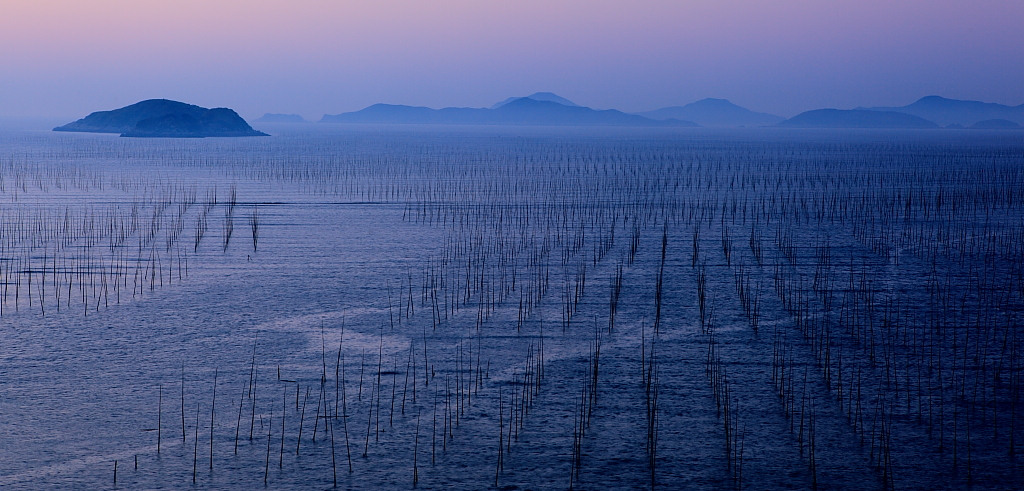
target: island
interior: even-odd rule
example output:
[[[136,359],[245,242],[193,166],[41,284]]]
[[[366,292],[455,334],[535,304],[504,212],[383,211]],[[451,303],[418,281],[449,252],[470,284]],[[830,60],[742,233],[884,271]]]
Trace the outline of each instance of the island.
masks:
[[[695,123],[676,119],[656,120],[611,109],[599,110],[577,105],[552,93],[538,93],[530,96],[506,99],[489,108],[451,107],[436,109],[426,107],[385,104],[375,104],[358,111],[324,116],[320,122],[325,123],[422,124],[483,125],[564,126],[642,126],[655,127],[660,126],[689,127],[700,126]]]
[[[262,123],[306,123],[307,121],[301,115],[295,114],[265,113],[263,116],[255,120],[255,122]]]
[[[725,99],[707,98],[682,106],[672,106],[637,114],[645,117],[657,120],[677,119],[678,120],[691,121],[702,126],[711,127],[757,127],[773,125],[781,122],[784,118],[771,114],[755,112],[735,104]]]
[[[777,126],[800,128],[900,129],[913,129],[938,128],[938,124],[913,115],[890,111],[860,110],[817,109],[805,112],[787,120],[780,122]]]
[[[874,107],[865,109],[880,111],[891,111],[909,114],[920,117],[944,126],[957,125],[964,127],[969,127],[977,123],[995,120],[1001,120],[1013,122],[1019,125],[1024,123],[1024,104],[1013,106],[995,103],[967,100],[951,99],[935,95],[923,97],[909,105],[897,107]]]
[[[150,99],[114,110],[93,112],[84,118],[53,129],[53,131],[76,132],[117,133],[124,137],[191,138],[269,136],[265,133],[255,130],[233,110],[226,108],[216,108],[210,109],[186,103],[164,99]]]
[[[969,127],[971,129],[996,129],[1000,130],[1007,129],[1020,129],[1022,126],[1016,122],[999,118],[994,119],[990,119],[977,122]]]

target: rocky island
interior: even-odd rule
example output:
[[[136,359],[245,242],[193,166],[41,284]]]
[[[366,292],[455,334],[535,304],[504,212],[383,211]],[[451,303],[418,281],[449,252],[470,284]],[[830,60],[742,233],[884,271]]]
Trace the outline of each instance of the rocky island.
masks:
[[[54,128],[53,131],[115,133],[123,137],[166,137],[187,138],[267,136],[267,134],[254,129],[233,110],[226,108],[217,108],[209,109],[190,104],[164,99],[150,99],[114,110],[93,112],[86,117],[65,125]]]

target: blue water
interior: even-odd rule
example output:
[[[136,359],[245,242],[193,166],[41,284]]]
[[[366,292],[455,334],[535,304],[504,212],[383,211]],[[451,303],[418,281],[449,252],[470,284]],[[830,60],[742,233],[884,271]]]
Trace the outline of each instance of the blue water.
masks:
[[[4,277],[0,344],[0,486],[7,488],[288,488],[564,489],[683,488],[1002,489],[1022,486],[1020,395],[1024,269],[1024,138],[1016,132],[931,131],[901,132],[281,125],[265,128],[275,137],[254,139],[148,140],[12,129],[0,133],[0,276]],[[613,327],[608,318],[618,268],[623,272]],[[651,413],[645,368],[656,376],[657,408]],[[656,414],[653,473],[649,453],[648,415]]]

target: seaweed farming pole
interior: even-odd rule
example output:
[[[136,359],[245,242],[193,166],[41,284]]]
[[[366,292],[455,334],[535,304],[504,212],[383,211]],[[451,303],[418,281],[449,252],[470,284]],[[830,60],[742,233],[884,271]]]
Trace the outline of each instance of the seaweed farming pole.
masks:
[[[661,314],[662,310],[662,299],[664,272],[667,248],[667,223],[665,223],[663,231],[661,257],[659,270],[656,282],[655,305],[655,311],[654,334],[660,333]]]
[[[414,439],[414,449],[413,482],[413,486],[417,485],[419,480],[418,475],[418,445],[420,426],[420,415],[419,408],[417,405],[416,422],[416,427]]]
[[[259,237],[259,214],[258,205],[254,204],[253,207],[252,213],[250,217],[251,234],[252,236],[253,250],[254,254],[257,250],[257,246]]]
[[[285,418],[287,411],[287,399],[288,389],[285,385],[282,401],[281,431],[281,435],[279,457],[279,469],[283,467],[283,455],[284,451],[285,431],[286,428],[285,423]]]
[[[196,419],[194,441],[194,450],[193,467],[193,471],[192,482],[195,483],[196,481],[197,466],[198,446],[198,438],[200,407],[199,402],[197,402],[196,407]]]
[[[325,425],[327,425],[329,429],[331,437],[331,449],[332,465],[333,483],[333,487],[336,488],[337,486],[336,454],[335,451],[334,427],[335,423],[332,421],[336,418],[325,418]]]
[[[181,372],[181,418],[182,440],[184,446],[186,442],[185,416],[184,409],[185,411],[184,401],[185,397],[184,384],[184,363],[182,363]]]
[[[375,433],[375,442],[379,441],[380,401],[381,393],[380,389],[382,370],[383,326],[380,327],[380,338],[376,384],[374,391],[376,395],[376,403],[375,412],[376,416],[374,429]],[[371,404],[375,400],[371,398]]]
[[[273,418],[273,407],[271,407],[270,417],[268,419],[267,447],[266,454],[265,465],[265,469],[264,484],[266,485],[268,480],[269,472],[269,463],[271,444],[271,434]]]
[[[344,368],[342,364],[344,360],[341,355],[341,349],[342,345],[345,341],[345,318],[341,318],[341,334],[338,338],[338,358],[335,362],[334,369],[334,416],[337,420],[338,414],[338,400],[340,397],[340,393],[345,390],[345,381]]]
[[[342,407],[344,412],[342,417],[343,423],[343,430],[345,435],[345,439],[346,451],[349,471],[350,475],[353,472],[351,454],[349,435],[348,424],[347,405],[344,400],[345,396],[345,392],[343,392],[343,398]]]
[[[246,393],[244,385],[240,397],[238,414],[236,422],[236,432],[234,444],[234,454],[237,455],[238,442],[240,430],[240,424],[243,406]]]
[[[158,386],[158,423],[157,432],[158,438],[157,453],[160,454],[161,445],[162,413],[162,384]]]
[[[255,419],[256,413],[257,392],[258,374],[258,366],[254,366],[253,376],[252,383],[252,394],[251,401],[252,399],[251,412],[250,431],[249,440],[252,441],[253,440]]]
[[[499,385],[499,394],[498,396],[499,408],[498,412],[499,416],[499,428],[498,451],[497,461],[495,471],[495,476],[494,487],[498,488],[498,483],[499,475],[503,465],[503,444],[504,430],[503,407],[503,394],[502,389]],[[436,425],[436,415],[435,417],[435,427]],[[435,394],[435,400],[436,398],[436,392]]]
[[[308,401],[309,391],[310,393],[310,389],[307,385],[307,390],[305,394],[301,408],[300,417],[300,423],[299,427],[297,440],[296,445],[296,456],[300,455],[300,450],[301,438],[303,429],[304,417],[305,408]]]
[[[210,438],[210,450],[209,469],[213,470],[213,451],[214,421],[215,410],[216,392],[218,374],[219,370],[215,368],[215,375],[213,385],[213,392],[211,401]]]
[[[373,392],[371,392],[369,410],[367,421],[366,439],[364,445],[364,451],[362,456],[365,460],[368,454],[368,447],[370,430],[372,426],[373,406],[372,402],[373,400]]]

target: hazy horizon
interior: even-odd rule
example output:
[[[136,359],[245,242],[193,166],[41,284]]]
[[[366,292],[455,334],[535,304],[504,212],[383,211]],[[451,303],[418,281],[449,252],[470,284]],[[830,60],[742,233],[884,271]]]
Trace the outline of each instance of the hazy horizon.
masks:
[[[994,0],[965,3],[949,1],[824,1],[790,0],[769,3],[736,1],[605,1],[519,2],[507,5],[458,0],[431,2],[220,1],[138,2],[111,0],[88,2],[14,0],[0,21],[0,118],[79,118],[93,111],[118,108],[148,98],[167,98],[208,107],[231,107],[248,119],[267,113],[297,113],[309,119],[356,110],[378,102],[433,107],[486,107],[506,98],[547,90],[586,106],[636,112],[685,104],[709,97],[722,98],[749,109],[788,117],[806,110],[825,107],[902,106],[927,95],[1018,105],[1024,102],[1024,63],[1017,52],[1024,36],[1014,25],[1024,16],[1024,3]]]
[[[1024,490],[1024,56],[1024,0],[199,0],[0,0],[0,442],[0,491],[49,489],[382,490],[672,489]],[[308,125],[258,120],[265,113],[303,115]],[[551,96],[497,103],[546,91],[595,110],[556,104]],[[711,97],[766,115],[711,103],[673,110]],[[927,96],[1002,104],[948,103]]]

